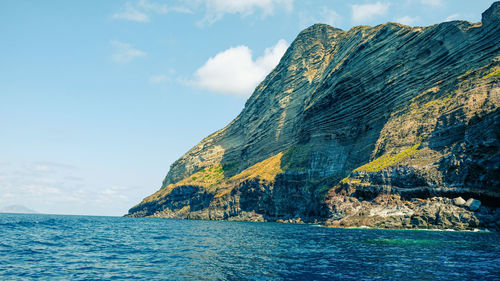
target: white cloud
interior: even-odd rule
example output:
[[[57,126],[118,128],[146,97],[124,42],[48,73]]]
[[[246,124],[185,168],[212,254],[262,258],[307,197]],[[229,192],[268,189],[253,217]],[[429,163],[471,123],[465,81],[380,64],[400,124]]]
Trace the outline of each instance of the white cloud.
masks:
[[[443,5],[442,0],[421,0],[421,3],[425,5],[434,6],[434,7],[441,6]]]
[[[370,20],[374,18],[374,17],[381,16],[385,15],[388,11],[389,5],[388,3],[376,2],[375,4],[353,5],[352,6],[352,20],[357,23],[365,22]]]
[[[264,70],[266,76],[275,66],[276,66],[288,47],[288,43],[283,39],[282,39],[277,42],[277,44],[271,47],[265,49],[264,56],[259,57],[256,61],[257,65]]]
[[[14,194],[10,193],[4,193],[2,197],[5,199],[7,199],[14,198],[15,196]]]
[[[18,203],[24,200],[28,201],[41,200],[48,203],[57,201],[61,198],[71,197],[72,189],[81,183],[77,180],[62,180],[60,175],[66,175],[74,172],[74,166],[56,163],[45,162],[43,163],[27,163],[23,165],[13,166],[7,169],[8,176],[5,176],[0,188],[0,193],[9,193],[9,197],[3,197],[3,199],[8,199],[12,201],[17,199]],[[11,203],[17,203],[15,201]]]
[[[321,18],[323,23],[331,25],[331,26],[335,26],[339,24],[340,22],[341,16],[335,11],[331,9],[324,7],[323,8],[321,14]]]
[[[458,20],[460,16],[459,14],[453,14],[449,16],[444,20],[446,22],[451,21]]]
[[[141,10],[129,3],[126,3],[124,8],[123,8],[121,12],[113,14],[111,18],[114,19],[119,19],[132,21],[141,22],[147,22],[151,21],[149,15],[141,11]]]
[[[266,49],[263,56],[253,60],[252,55],[252,51],[246,46],[233,47],[219,53],[213,57],[208,59],[208,61],[195,72],[195,80],[190,83],[198,87],[212,92],[232,95],[240,97],[246,97],[250,95],[255,88],[278,63],[288,46],[284,39],[278,41],[276,45]]]
[[[165,4],[160,4],[152,2],[145,0],[140,0],[137,5],[145,11],[148,12],[152,12],[160,14],[165,14],[169,11],[169,7]]]
[[[115,47],[115,52],[112,56],[113,61],[117,62],[118,63],[127,63],[134,59],[134,58],[139,57],[146,56],[145,52],[137,49],[127,43],[114,40],[109,42],[113,45],[114,49]]]
[[[126,191],[130,189],[127,187],[111,186],[113,187],[106,188],[98,192],[97,196],[96,201],[102,203],[113,203],[119,201],[126,201],[130,199],[127,196],[123,194]]]
[[[418,19],[417,17],[416,17],[405,16],[394,20],[396,22],[406,25],[411,25],[415,23]]]
[[[40,172],[49,172],[53,169],[47,165],[36,165],[34,168],[35,171]]]
[[[169,76],[162,74],[158,74],[160,75],[154,75],[149,78],[149,83],[154,84],[158,84],[170,81],[171,80]]]
[[[278,7],[288,11],[293,10],[293,0],[211,0],[171,1],[166,4],[160,1],[142,0],[133,1],[126,2],[119,12],[112,15],[110,19],[121,20],[126,20],[145,23],[150,22],[153,15],[164,15],[172,12],[179,13],[188,13],[192,14],[194,10],[204,10],[204,17],[197,23],[201,25],[206,23],[211,24],[221,19],[226,14],[238,14],[244,17],[260,12],[262,16],[272,15]]]
[[[40,162],[26,162],[13,164],[7,167],[3,167],[0,185],[0,208],[8,205],[19,204],[41,212],[52,213],[79,214],[107,214],[120,215],[134,203],[131,198],[135,196],[134,192],[135,188],[119,185],[109,184],[101,185],[101,180],[97,183],[91,183],[81,177],[83,171],[76,167],[62,163]]]
[[[56,184],[57,182],[54,178],[46,177],[40,177],[42,178],[38,178],[34,180],[35,183],[51,185],[52,184]]]
[[[146,0],[139,0],[134,4],[127,2],[120,12],[112,15],[111,19],[117,19],[133,21],[138,22],[149,22],[152,14],[157,14],[164,15],[170,12],[185,13],[193,13],[189,8],[181,6],[168,6],[167,4],[154,2]]]
[[[274,13],[275,7],[282,7],[288,11],[291,11],[293,8],[293,0],[236,0],[238,1],[230,0],[207,0],[205,3],[206,9],[206,13],[205,17],[202,22],[207,22],[211,24],[219,20],[226,14],[239,14],[243,16],[247,16],[253,14],[256,10],[260,10],[264,16],[269,15]]]

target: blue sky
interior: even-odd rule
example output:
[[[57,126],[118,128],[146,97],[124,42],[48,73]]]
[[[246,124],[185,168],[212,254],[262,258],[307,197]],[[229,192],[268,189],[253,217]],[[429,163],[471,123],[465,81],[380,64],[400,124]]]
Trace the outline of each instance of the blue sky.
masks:
[[[286,48],[301,30],[317,22],[327,23],[346,30],[356,25],[374,25],[394,21],[410,25],[426,26],[444,21],[458,19],[479,22],[482,14],[494,1],[410,0],[369,1],[311,0],[212,0],[170,1],[148,0],[114,1],[50,1],[2,0],[0,5],[0,207],[19,203],[43,213],[103,215],[123,215],[131,207],[158,189],[171,163],[206,136],[230,122],[241,110],[253,89],[277,63]]]

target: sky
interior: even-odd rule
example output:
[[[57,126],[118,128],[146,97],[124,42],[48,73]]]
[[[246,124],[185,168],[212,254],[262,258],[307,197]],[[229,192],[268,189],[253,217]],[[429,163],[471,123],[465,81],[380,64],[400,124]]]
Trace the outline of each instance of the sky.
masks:
[[[170,165],[207,135],[223,127],[236,117],[255,87],[273,69],[289,45],[301,30],[315,23],[326,23],[345,30],[357,25],[376,25],[392,21],[414,26],[425,26],[452,20],[480,21],[481,15],[493,2],[481,0],[356,0],[352,1],[336,0],[188,0],[184,1],[136,0],[123,1],[1,0],[0,5],[0,208],[11,204],[20,204],[43,213],[120,216],[127,213],[128,209],[159,189]]]

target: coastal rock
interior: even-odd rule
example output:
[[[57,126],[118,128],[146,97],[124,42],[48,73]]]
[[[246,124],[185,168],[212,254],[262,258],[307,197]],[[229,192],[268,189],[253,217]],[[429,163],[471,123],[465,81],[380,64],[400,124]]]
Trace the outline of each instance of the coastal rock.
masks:
[[[471,198],[466,202],[465,206],[469,208],[472,211],[477,211],[481,205],[481,202],[478,200]]]
[[[466,202],[462,197],[457,197],[453,199],[453,203],[457,206],[465,206]]]
[[[319,222],[334,226],[370,226],[394,228],[438,228],[471,229],[478,227],[500,229],[500,221],[492,219],[500,205],[500,45],[499,2],[495,2],[483,15],[482,22],[452,21],[426,27],[413,27],[392,23],[373,26],[358,26],[346,31],[322,24],[313,25],[300,33],[285,53],[277,66],[257,87],[238,116],[224,128],[208,136],[171,165],[160,189],[129,210],[128,216],[223,220],[279,221],[286,222]],[[475,203],[463,208],[451,199],[456,197],[473,198],[482,202],[481,208]]]

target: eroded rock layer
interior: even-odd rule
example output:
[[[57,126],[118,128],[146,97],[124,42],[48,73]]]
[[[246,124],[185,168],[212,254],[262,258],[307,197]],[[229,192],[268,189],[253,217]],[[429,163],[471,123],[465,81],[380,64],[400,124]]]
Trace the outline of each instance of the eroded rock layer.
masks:
[[[363,226],[402,228],[452,228],[456,229],[487,228],[498,229],[500,225],[500,123],[500,2],[495,2],[483,15],[481,23],[454,21],[426,27],[412,27],[391,23],[373,27],[361,26],[345,31],[321,24],[314,25],[301,32],[286,52],[278,65],[256,89],[237,118],[224,128],[205,138],[172,165],[160,190],[129,210],[128,216],[138,216],[222,220],[254,220],[258,221],[319,222],[334,226]]]

